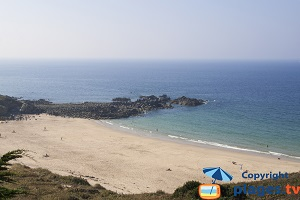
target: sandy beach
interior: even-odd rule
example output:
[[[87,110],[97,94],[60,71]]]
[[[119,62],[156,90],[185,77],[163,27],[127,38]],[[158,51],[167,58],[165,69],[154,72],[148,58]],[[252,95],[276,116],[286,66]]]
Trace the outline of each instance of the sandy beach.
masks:
[[[1,122],[0,127],[0,154],[17,149],[26,149],[24,157],[15,161],[34,168],[41,167],[62,175],[73,175],[87,179],[92,184],[99,183],[107,189],[121,193],[133,193],[154,192],[161,190],[170,193],[187,181],[194,180],[210,184],[212,179],[203,174],[202,167],[221,167],[234,176],[233,182],[245,181],[241,175],[242,171],[247,170],[252,173],[285,172],[297,172],[300,168],[300,161],[282,158],[278,159],[274,156],[266,156],[216,148],[205,148],[205,146],[196,146],[134,135],[107,127],[93,120],[68,118],[42,115],[38,116],[31,116],[29,120]]]

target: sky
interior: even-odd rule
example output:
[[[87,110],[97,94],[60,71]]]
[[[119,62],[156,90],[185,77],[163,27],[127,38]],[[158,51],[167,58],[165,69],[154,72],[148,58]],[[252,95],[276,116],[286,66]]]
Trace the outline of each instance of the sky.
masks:
[[[179,59],[188,60],[300,60],[300,0],[253,0],[249,1],[233,0],[220,1],[198,0],[98,0],[53,0],[49,1],[33,0],[0,0],[0,59],[158,59],[175,60]]]

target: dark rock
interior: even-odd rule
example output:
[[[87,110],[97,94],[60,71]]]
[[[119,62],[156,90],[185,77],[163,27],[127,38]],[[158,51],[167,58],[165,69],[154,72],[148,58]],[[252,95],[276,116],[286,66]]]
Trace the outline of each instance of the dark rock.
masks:
[[[149,96],[140,96],[139,100],[142,101],[149,102],[158,101],[159,99],[159,98],[153,95]]]
[[[7,115],[7,108],[5,106],[1,105],[0,106],[0,116],[4,116]]]
[[[17,100],[17,98],[1,95],[0,96],[0,119],[2,120],[9,119],[13,118],[13,115],[18,114],[22,104],[21,102]]]
[[[26,114],[39,114],[43,112],[43,111],[36,106],[36,102],[38,101],[22,100],[22,105],[19,111],[21,112],[19,113]],[[48,104],[48,102],[44,102],[47,106]],[[39,102],[40,105],[42,102]]]
[[[6,119],[22,119],[22,117],[15,117],[15,115],[26,114],[35,114],[46,113],[52,115],[66,117],[80,118],[93,119],[112,119],[125,118],[133,116],[142,115],[150,111],[160,109],[166,109],[173,108],[171,103],[183,105],[194,106],[203,104],[206,101],[184,97],[179,98],[172,101],[171,102],[171,98],[166,95],[164,95],[157,97],[152,95],[150,96],[140,96],[140,98],[132,102],[131,99],[122,97],[114,98],[113,102],[109,103],[93,102],[86,102],[78,104],[70,103],[55,104],[51,102],[41,99],[36,101],[24,100],[19,100],[15,98],[4,96],[0,96],[0,116],[6,116]]]
[[[187,106],[196,106],[201,105],[206,103],[207,101],[200,99],[190,98],[183,96],[181,97],[171,101],[172,104],[177,104]]]
[[[40,99],[36,101],[32,101],[35,103],[33,104],[39,105],[37,104],[48,105],[53,103],[49,101],[44,99]]]
[[[162,102],[167,102],[171,101],[171,98],[164,94],[165,95],[159,96],[159,100]]]
[[[34,105],[29,103],[24,102],[21,107],[20,110],[21,113],[25,113],[29,114],[34,113],[35,108],[36,109]]]
[[[112,99],[113,102],[127,103],[131,102],[131,100],[132,99],[123,97],[120,97]]]

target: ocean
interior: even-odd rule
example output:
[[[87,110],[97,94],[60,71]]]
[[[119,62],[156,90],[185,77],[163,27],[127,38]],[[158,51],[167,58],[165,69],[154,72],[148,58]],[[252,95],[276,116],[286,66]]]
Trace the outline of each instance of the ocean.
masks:
[[[153,111],[141,116],[122,119],[105,121],[109,125],[145,134],[168,138],[175,141],[183,141],[193,144],[202,144],[246,151],[300,158],[300,62],[294,61],[105,61],[83,60],[53,60],[25,61],[1,60],[0,65],[0,94],[31,99],[37,99],[44,98],[56,103],[69,102],[100,101],[107,102],[116,97],[128,97],[136,100],[140,95],[159,95],[166,94],[172,98],[184,96],[209,100],[208,104],[196,107],[176,106],[172,109]]]

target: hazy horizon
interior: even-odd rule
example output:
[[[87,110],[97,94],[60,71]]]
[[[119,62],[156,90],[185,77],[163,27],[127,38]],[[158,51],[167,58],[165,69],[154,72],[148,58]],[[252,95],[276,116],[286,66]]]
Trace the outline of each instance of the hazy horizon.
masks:
[[[295,60],[300,61],[300,15],[298,11],[300,6],[300,1],[294,0],[288,1],[252,1],[244,2],[233,0],[222,2],[196,1],[192,0],[183,2],[167,0],[162,2],[157,0],[149,1],[128,0],[124,1],[98,1],[92,0],[87,2],[78,0],[52,1],[39,1],[35,0],[21,1],[0,1],[0,59],[18,59],[95,60],[217,60]]]

